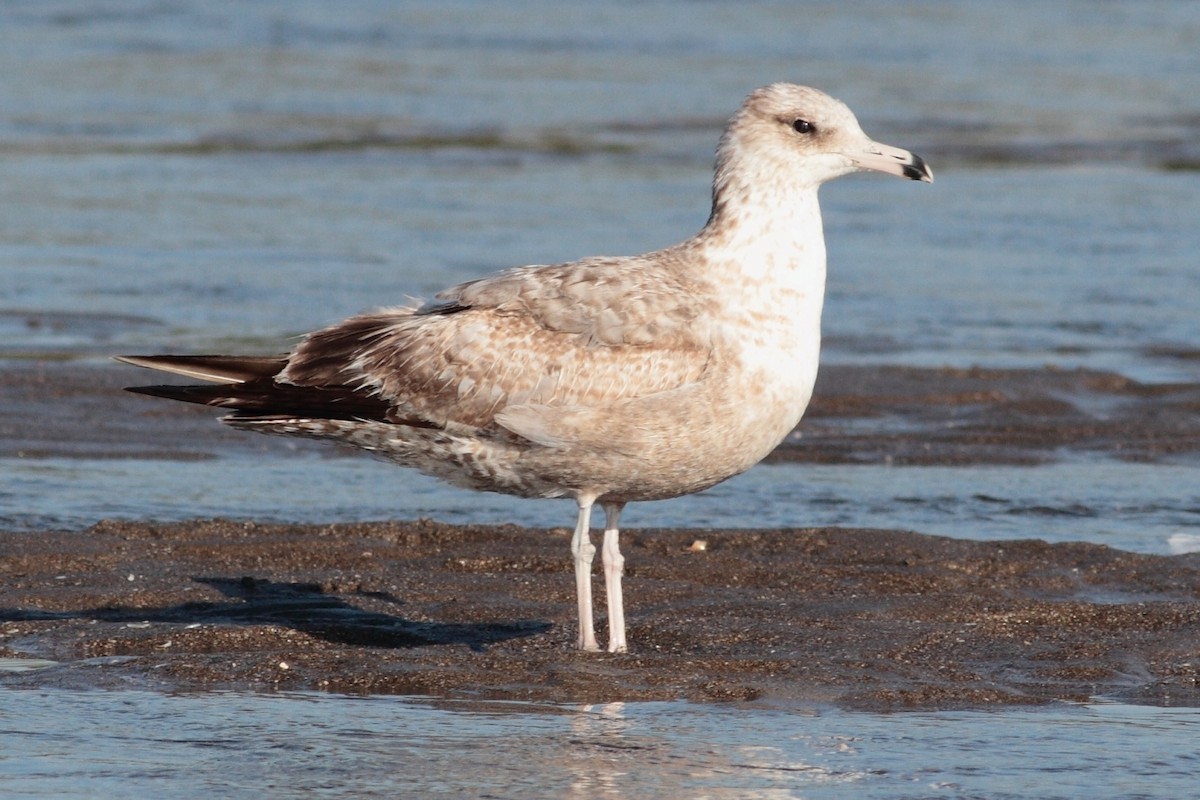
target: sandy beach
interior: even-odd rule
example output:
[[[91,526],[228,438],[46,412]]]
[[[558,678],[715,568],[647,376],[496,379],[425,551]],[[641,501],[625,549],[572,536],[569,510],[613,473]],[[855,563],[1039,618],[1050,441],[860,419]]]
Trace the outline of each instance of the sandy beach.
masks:
[[[754,700],[786,704],[823,702],[868,709],[965,707],[1038,703],[1106,695],[1136,702],[1198,704],[1200,557],[1141,556],[1085,544],[1052,546],[1037,541],[980,543],[880,530],[634,531],[627,537],[630,655],[583,654],[573,651],[573,585],[566,553],[569,531],[445,525],[432,522],[285,526],[215,520],[175,524],[103,523],[84,533],[43,532],[8,538],[0,565],[5,597],[0,613],[0,655],[52,659],[61,667],[2,677],[7,685],[141,687],[175,691],[202,689],[284,689],[592,702],[635,699]]]

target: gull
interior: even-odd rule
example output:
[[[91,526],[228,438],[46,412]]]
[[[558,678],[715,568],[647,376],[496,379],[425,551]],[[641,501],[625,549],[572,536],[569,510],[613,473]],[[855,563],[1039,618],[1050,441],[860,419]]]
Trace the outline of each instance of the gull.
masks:
[[[635,257],[594,257],[561,264],[517,267],[447,289],[427,303],[367,312],[307,335],[290,353],[279,357],[199,356],[121,356],[117,360],[206,382],[206,386],[132,386],[129,391],[230,409],[222,421],[238,429],[343,442],[463,487],[531,498],[573,497],[579,511],[571,543],[578,601],[578,649],[599,650],[593,624],[591,512],[598,503],[606,516],[601,550],[608,612],[608,652],[627,651],[618,524],[625,504],[697,493],[748,469],[769,454],[798,424],[812,396],[818,362],[827,259],[817,189],[831,179],[858,171],[875,171],[932,183],[932,173],[920,156],[869,139],[845,104],[813,88],[779,82],[753,91],[725,127],[717,148],[710,217],[696,236],[673,246]]]

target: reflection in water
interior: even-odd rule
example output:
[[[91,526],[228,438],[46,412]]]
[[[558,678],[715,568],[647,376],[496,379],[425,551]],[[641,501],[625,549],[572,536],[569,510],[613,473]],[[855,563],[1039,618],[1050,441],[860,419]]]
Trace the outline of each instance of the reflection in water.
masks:
[[[614,797],[630,797],[626,780],[628,770],[623,758],[631,748],[638,748],[648,755],[654,749],[649,744],[637,745],[626,737],[629,725],[623,714],[625,707],[623,701],[597,705],[584,705],[571,717],[568,767],[573,777],[568,797],[588,798],[597,796]]]
[[[802,732],[803,721],[816,715],[800,711],[793,714],[798,730],[777,744],[762,736],[715,740],[703,732],[705,708],[681,704],[648,704],[660,710],[659,725],[647,724],[646,707],[618,702],[605,704],[581,706],[571,719],[568,764],[573,776],[570,797],[587,798],[595,796],[637,798],[649,796],[676,797],[737,797],[752,800],[771,800],[794,797],[798,788],[857,783],[866,776],[860,770],[841,770],[806,759],[828,753],[855,754],[851,738],[841,735],[812,737]],[[695,720],[690,718],[685,709],[698,715]]]
[[[737,796],[749,800],[772,800],[792,797],[800,785],[857,780],[854,774],[840,775],[830,769],[790,758],[783,748],[777,745],[707,741],[685,716],[666,714],[661,718],[667,723],[656,733],[648,728],[641,708],[631,706],[631,714],[626,714],[626,704],[618,702],[599,705],[582,705],[571,719],[568,760],[573,777],[570,798],[644,798],[649,787],[660,793],[675,792],[689,798],[717,798]]]

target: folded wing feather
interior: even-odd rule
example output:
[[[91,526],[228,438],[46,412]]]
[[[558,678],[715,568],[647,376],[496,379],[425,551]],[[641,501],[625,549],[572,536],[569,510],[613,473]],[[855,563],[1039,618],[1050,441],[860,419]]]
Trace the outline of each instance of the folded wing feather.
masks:
[[[620,268],[614,260],[596,259],[561,266],[517,268],[488,279],[462,284],[438,295],[439,301],[419,308],[398,308],[358,316],[309,336],[290,357],[280,379],[298,386],[344,386],[366,391],[392,405],[397,416],[418,418],[440,425],[451,423],[481,428],[497,422],[497,414],[509,406],[546,407],[541,417],[554,408],[577,410],[672,390],[699,380],[709,363],[710,336],[683,271],[664,269],[667,252],[642,258],[632,269],[627,259]]]

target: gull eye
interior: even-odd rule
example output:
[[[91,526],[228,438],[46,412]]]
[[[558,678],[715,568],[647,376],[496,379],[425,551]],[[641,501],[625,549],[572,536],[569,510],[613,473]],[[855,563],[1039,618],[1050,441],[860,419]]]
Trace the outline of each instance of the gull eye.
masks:
[[[798,133],[803,134],[812,134],[815,130],[815,126],[807,120],[803,119],[796,119],[791,123],[791,127]]]

